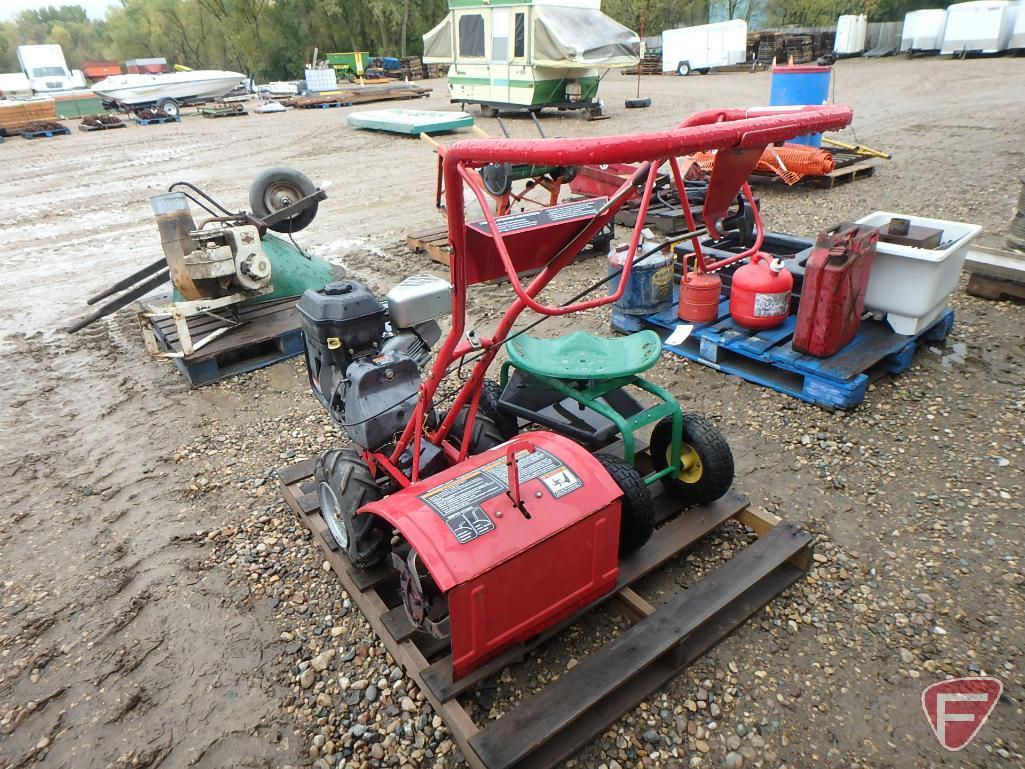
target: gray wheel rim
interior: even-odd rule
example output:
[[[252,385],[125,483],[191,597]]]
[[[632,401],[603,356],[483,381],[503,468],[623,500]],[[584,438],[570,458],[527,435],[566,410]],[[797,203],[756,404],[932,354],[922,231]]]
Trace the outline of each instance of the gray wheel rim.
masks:
[[[168,102],[163,105],[163,110],[169,115],[173,117],[178,116],[179,112],[178,105],[172,102]]]
[[[347,550],[349,543],[349,535],[345,521],[342,516],[336,494],[332,488],[325,482],[321,482],[318,495],[321,507],[322,516],[330,532],[342,550]]]
[[[277,181],[271,183],[264,192],[263,199],[267,210],[275,212],[295,203],[303,197],[302,191],[296,186],[290,182],[286,181]]]

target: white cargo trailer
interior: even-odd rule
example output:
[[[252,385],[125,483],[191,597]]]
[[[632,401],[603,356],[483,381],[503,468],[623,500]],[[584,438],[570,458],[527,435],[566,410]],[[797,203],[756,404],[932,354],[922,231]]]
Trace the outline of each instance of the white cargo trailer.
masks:
[[[1018,4],[1016,19],[1008,46],[1008,50],[1019,51],[1025,51],[1025,8],[1022,3]]]
[[[973,0],[975,1],[952,5],[947,8],[947,17],[941,54],[965,55],[971,53],[991,54],[1006,51],[1009,46],[1018,9],[1017,4],[999,0]]]
[[[947,11],[943,9],[923,9],[915,11],[908,12],[905,17],[901,40],[901,51],[912,55],[918,53],[937,53],[942,48],[945,27],[947,20]]]
[[[834,52],[839,57],[855,56],[865,52],[866,46],[868,24],[866,15],[841,15],[837,22],[834,46]]]
[[[695,71],[705,74],[713,68],[741,64],[746,60],[747,24],[744,20],[731,20],[712,24],[666,30],[662,34],[662,62],[663,72],[676,72],[680,75],[687,75]]]

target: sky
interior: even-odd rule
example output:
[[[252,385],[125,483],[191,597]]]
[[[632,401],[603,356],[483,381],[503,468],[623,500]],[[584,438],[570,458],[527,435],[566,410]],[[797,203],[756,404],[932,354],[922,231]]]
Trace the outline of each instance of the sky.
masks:
[[[0,0],[0,19],[10,19],[23,9],[34,9],[47,6],[80,5],[85,9],[90,18],[101,18],[105,16],[107,6],[111,4],[116,0]]]

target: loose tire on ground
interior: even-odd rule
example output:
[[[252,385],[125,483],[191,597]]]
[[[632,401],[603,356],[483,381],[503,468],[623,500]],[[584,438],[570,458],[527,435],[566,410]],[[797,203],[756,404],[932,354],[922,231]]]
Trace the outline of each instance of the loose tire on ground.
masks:
[[[504,441],[517,435],[519,431],[518,420],[514,415],[500,412],[499,407],[499,401],[503,391],[498,382],[488,379],[484,379],[482,387],[482,391],[479,406],[482,412],[493,421]]]
[[[250,208],[255,216],[262,219],[296,202],[300,199],[316,192],[316,187],[306,175],[291,167],[274,167],[261,172],[250,187],[249,194]],[[282,233],[297,232],[307,227],[315,219],[319,203],[314,203],[288,219],[270,225],[270,229]]]
[[[357,451],[350,448],[327,450],[317,458],[315,474],[322,516],[339,547],[356,567],[365,568],[379,563],[390,551],[390,530],[387,523],[376,516],[368,514],[356,515],[356,511],[365,504],[382,499],[381,490]]]
[[[625,107],[629,109],[644,108],[651,106],[651,98],[634,98],[625,100]]]
[[[693,414],[684,414],[681,449],[681,460],[689,464],[676,476],[662,478],[667,489],[681,500],[689,505],[708,504],[723,496],[731,488],[734,477],[734,462],[731,450],[725,438],[711,422],[701,416]],[[672,417],[668,416],[658,422],[651,434],[650,449],[653,464],[657,471],[669,466],[672,435]]]
[[[622,491],[619,551],[621,555],[635,551],[646,543],[654,531],[654,507],[650,491],[641,474],[630,464],[623,459],[614,455],[599,453],[594,456],[602,465]]]

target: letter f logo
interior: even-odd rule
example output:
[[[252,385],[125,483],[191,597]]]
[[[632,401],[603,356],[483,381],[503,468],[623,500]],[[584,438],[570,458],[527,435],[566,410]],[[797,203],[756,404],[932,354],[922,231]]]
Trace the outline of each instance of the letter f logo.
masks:
[[[943,748],[949,751],[959,751],[970,743],[986,721],[994,708],[1002,692],[1002,683],[999,679],[990,677],[970,677],[943,681],[929,686],[922,692],[921,701],[926,717],[935,735]]]

